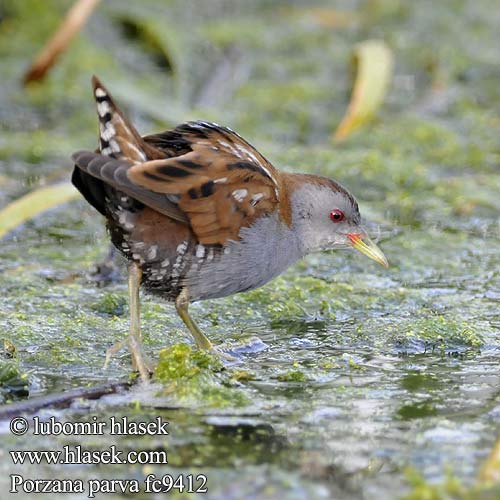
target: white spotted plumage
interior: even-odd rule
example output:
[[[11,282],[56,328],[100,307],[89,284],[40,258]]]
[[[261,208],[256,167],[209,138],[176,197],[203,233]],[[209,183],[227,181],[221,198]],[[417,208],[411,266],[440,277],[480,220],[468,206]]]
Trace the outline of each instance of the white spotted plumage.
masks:
[[[106,92],[101,88],[97,87],[95,90],[95,96],[98,98],[102,98],[107,96]]]
[[[174,283],[176,283],[186,262],[185,255],[188,245],[188,241],[184,241],[178,245],[176,250],[177,256],[172,269],[171,277]]]
[[[246,189],[237,189],[232,192],[232,195],[235,200],[239,202],[242,202],[248,194],[248,190]]]
[[[106,122],[105,124],[101,123],[100,126],[100,135],[101,137],[104,141],[108,142],[116,135],[116,131],[112,123],[110,122]]]
[[[109,103],[108,101],[105,101],[101,102],[97,102],[97,110],[100,117],[104,117],[106,114],[111,112],[111,108]]]
[[[196,257],[199,259],[203,259],[203,258],[205,254],[205,249],[204,245],[200,244],[196,246]]]
[[[157,254],[158,246],[156,245],[152,245],[148,250],[146,256],[147,260],[152,261],[156,258]]]
[[[251,205],[254,206],[258,203],[259,200],[263,198],[263,193],[257,193],[253,195],[251,199]]]

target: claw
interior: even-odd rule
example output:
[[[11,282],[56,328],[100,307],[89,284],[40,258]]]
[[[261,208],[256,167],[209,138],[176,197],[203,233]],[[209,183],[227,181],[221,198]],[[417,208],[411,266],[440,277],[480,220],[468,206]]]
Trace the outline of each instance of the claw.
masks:
[[[112,345],[111,347],[106,350],[106,354],[105,361],[103,368],[107,369],[108,366],[110,361],[113,356],[127,345],[127,339],[126,339]]]
[[[130,336],[125,339],[112,345],[106,352],[106,356],[104,366],[106,370],[112,357],[121,350],[126,347],[129,347],[132,359],[132,364],[133,370],[138,371],[142,381],[145,382],[149,381],[154,371],[154,365],[150,359],[144,354],[140,344],[134,337]]]
[[[138,371],[140,375],[141,379],[144,383],[149,382],[149,381],[154,371],[153,365],[143,352],[141,344],[135,336],[129,336],[128,341],[129,346],[132,358],[132,363],[133,369]]]

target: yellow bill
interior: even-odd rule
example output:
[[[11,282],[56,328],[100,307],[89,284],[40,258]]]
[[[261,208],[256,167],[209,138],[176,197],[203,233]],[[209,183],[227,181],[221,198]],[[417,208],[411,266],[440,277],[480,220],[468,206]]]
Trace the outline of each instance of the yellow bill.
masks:
[[[371,240],[367,234],[363,232],[362,234],[349,233],[347,236],[351,244],[354,248],[375,261],[387,269],[389,266],[388,261],[383,253],[375,243]]]

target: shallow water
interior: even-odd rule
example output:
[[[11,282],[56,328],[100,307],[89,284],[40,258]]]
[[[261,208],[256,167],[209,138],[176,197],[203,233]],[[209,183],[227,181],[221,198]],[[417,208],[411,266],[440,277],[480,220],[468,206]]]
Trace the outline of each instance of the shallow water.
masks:
[[[26,477],[135,478],[142,481],[148,474],[206,473],[209,498],[397,498],[411,491],[408,469],[414,469],[432,484],[443,484],[448,473],[472,488],[481,465],[499,436],[500,420],[500,218],[498,43],[494,43],[500,18],[494,2],[339,2],[336,26],[318,22],[304,2],[276,2],[205,2],[143,3],[132,12],[116,1],[103,4],[45,83],[23,92],[18,81],[31,55],[53,29],[58,17],[34,1],[8,2],[0,15],[0,55],[6,82],[0,90],[0,201],[3,205],[39,185],[70,176],[72,150],[94,147],[96,126],[88,82],[91,73],[101,76],[143,131],[160,130],[177,121],[201,117],[231,126],[252,142],[278,167],[331,175],[354,192],[392,267],[386,271],[360,255],[345,251],[311,256],[265,287],[242,295],[192,306],[193,314],[213,343],[245,341],[256,335],[269,346],[265,351],[243,355],[241,363],[216,374],[208,369],[201,390],[166,384],[74,404],[71,409],[42,411],[40,416],[72,421],[128,416],[147,421],[159,415],[169,422],[169,436],[13,436],[3,423],[0,450],[1,486],[8,487],[8,474],[19,473]],[[107,238],[101,221],[84,201],[77,201],[41,215],[10,234],[0,245],[0,326],[3,339],[16,348],[16,367],[27,376],[30,397],[60,392],[70,388],[128,378],[130,367],[126,352],[114,359],[107,371],[102,370],[105,350],[127,332],[126,281],[100,286],[90,279],[92,267],[107,255]],[[348,59],[355,43],[373,37],[384,38],[394,52],[397,67],[388,99],[377,120],[343,144],[334,147],[328,141],[348,102]],[[122,450],[167,449],[169,466],[14,466],[7,452],[12,449],[58,449],[67,444],[102,450],[114,444]],[[143,327],[147,352],[156,360],[161,347],[192,342],[171,306],[143,297]],[[129,38],[121,24],[131,18],[148,26],[167,53],[173,72],[150,44]],[[6,401],[26,396],[0,384],[0,397]],[[51,1],[59,13],[68,3]],[[44,498],[44,494],[24,494],[22,498]]]

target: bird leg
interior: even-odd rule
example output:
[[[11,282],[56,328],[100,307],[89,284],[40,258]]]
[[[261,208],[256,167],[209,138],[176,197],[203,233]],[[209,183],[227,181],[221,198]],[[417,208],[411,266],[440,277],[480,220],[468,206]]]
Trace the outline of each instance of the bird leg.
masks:
[[[130,330],[127,339],[114,345],[108,349],[106,355],[105,368],[111,357],[118,351],[127,344],[131,353],[133,369],[139,371],[142,381],[145,382],[149,380],[152,370],[145,358],[142,347],[142,340],[140,328],[140,307],[139,290],[142,277],[142,269],[134,262],[130,262],[128,269],[128,286],[129,298],[130,320]]]
[[[189,296],[187,288],[183,288],[183,289],[175,301],[176,309],[179,315],[195,339],[197,345],[201,350],[209,351],[219,357],[224,363],[233,364],[238,361],[238,358],[218,348],[214,347],[210,341],[201,331],[198,326],[189,314],[188,310],[189,304]]]
[[[183,289],[177,298],[175,304],[177,312],[194,338],[199,348],[204,350],[211,351],[213,350],[213,346],[209,339],[202,333],[198,326],[188,313],[189,301],[187,288],[183,288]]]

